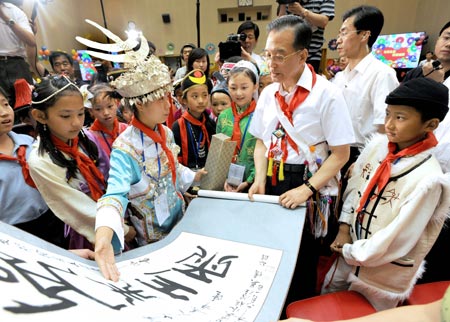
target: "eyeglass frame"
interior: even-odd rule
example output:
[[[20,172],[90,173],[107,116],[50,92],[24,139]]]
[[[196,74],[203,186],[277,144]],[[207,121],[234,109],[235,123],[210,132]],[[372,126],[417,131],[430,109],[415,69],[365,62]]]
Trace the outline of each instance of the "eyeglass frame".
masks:
[[[303,48],[287,55],[274,55],[269,57],[265,54],[269,51],[266,50],[265,49],[261,55],[261,56],[265,61],[269,61],[269,60],[273,62],[274,60],[273,58],[276,57],[275,59],[275,63],[280,64],[284,64],[288,58],[300,52],[306,48]],[[281,61],[276,61],[279,59]]]
[[[336,39],[343,38],[345,38],[350,33],[359,33],[363,31],[367,31],[365,30],[348,30],[343,31],[339,31],[338,36],[337,34]]]

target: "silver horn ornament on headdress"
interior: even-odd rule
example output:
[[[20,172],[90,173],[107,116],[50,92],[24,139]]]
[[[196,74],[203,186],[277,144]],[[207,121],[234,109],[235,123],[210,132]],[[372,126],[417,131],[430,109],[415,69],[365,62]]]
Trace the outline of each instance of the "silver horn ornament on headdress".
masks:
[[[107,29],[88,19],[85,19],[85,21],[100,30],[106,36],[116,43],[112,44],[106,44],[97,42],[78,36],[75,37],[77,41],[91,48],[109,52],[125,52],[122,54],[117,54],[117,55],[102,53],[90,50],[86,51],[89,55],[105,60],[121,63],[132,63],[145,60],[149,53],[150,49],[146,38],[140,33],[140,47],[136,52],[132,49],[139,45],[139,41],[134,39],[128,39],[124,41],[119,37]]]

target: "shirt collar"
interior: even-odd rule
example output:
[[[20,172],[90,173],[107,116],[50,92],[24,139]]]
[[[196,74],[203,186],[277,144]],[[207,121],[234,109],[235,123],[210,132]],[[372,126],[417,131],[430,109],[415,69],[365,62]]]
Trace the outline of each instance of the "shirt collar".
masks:
[[[296,84],[295,88],[290,92],[294,94],[296,87],[301,87],[311,92],[312,88],[312,73],[307,64],[304,64],[304,68],[302,73]],[[281,84],[279,86],[279,93],[283,96],[285,96],[289,94],[289,93],[284,90]]]

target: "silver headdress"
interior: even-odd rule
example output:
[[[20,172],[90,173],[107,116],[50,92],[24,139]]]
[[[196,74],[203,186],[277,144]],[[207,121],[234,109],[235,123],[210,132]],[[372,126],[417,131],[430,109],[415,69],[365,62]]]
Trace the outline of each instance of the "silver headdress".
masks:
[[[131,105],[139,101],[145,103],[148,101],[154,101],[159,99],[172,90],[172,84],[168,67],[164,64],[154,55],[147,57],[149,53],[149,47],[146,39],[141,33],[140,38],[140,48],[136,51],[132,50],[138,46],[139,42],[132,39],[122,40],[116,35],[92,21],[86,19],[86,22],[94,26],[103,32],[107,37],[115,42],[114,44],[105,44],[96,42],[77,36],[76,40],[89,47],[105,51],[123,53],[115,55],[102,53],[93,51],[86,51],[90,55],[98,58],[115,62],[125,63],[127,69],[118,77],[110,83],[122,97],[126,98]]]

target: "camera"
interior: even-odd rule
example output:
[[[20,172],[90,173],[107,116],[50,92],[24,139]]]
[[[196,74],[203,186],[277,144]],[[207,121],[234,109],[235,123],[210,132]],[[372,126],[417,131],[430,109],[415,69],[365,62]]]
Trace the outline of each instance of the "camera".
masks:
[[[219,45],[219,51],[220,59],[222,62],[229,58],[229,57],[236,56],[241,56],[241,41],[245,41],[247,37],[247,35],[243,33],[239,34],[231,34],[227,36],[227,41],[225,42],[220,42]]]
[[[245,41],[247,37],[248,36],[244,33],[240,33],[242,34],[232,34],[228,35],[227,40],[228,41]]]

